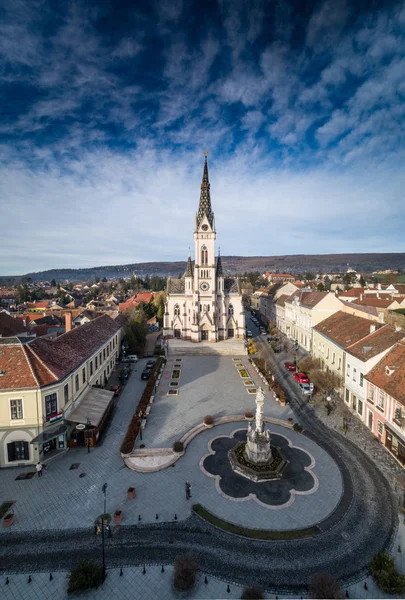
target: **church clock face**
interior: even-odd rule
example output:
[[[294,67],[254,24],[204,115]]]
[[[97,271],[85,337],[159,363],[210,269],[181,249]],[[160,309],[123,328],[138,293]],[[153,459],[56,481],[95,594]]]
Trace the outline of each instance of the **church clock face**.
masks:
[[[202,230],[205,231],[209,230],[208,229],[208,225],[204,224],[202,226]]]
[[[210,288],[209,283],[205,282],[202,282],[200,285],[200,290],[203,292],[207,292],[209,289]]]

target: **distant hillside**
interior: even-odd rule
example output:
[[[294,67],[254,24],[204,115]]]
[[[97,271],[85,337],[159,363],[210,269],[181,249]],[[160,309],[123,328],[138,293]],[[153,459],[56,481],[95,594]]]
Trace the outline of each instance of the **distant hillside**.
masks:
[[[405,253],[369,253],[365,254],[347,254],[303,255],[245,257],[239,256],[221,256],[223,266],[226,273],[231,274],[253,271],[273,271],[297,273],[301,272],[345,272],[348,265],[357,271],[370,272],[381,269],[401,269],[405,272]],[[97,277],[111,279],[123,277],[129,277],[134,273],[139,276],[154,275],[165,277],[170,275],[176,277],[184,272],[187,262],[149,262],[124,265],[106,266],[81,269],[55,269],[33,273],[28,273],[23,277],[29,277],[34,281],[50,281],[54,279],[58,281],[89,281]],[[0,279],[6,279],[13,276],[4,276]]]

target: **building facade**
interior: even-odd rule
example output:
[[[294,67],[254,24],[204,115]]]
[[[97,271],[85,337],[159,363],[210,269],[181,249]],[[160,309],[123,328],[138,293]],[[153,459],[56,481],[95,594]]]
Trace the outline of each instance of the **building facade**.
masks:
[[[233,338],[243,338],[245,333],[245,318],[240,285],[238,278],[225,277],[220,256],[215,257],[215,246],[216,232],[214,214],[211,206],[210,187],[206,154],[204,164],[199,207],[195,218],[194,237],[194,247],[195,257],[194,266],[189,254],[186,270],[181,279],[168,278],[163,330],[164,339],[176,338],[198,342],[207,340],[213,342]]]
[[[96,394],[112,397],[113,393],[97,389],[92,386],[104,386],[116,362],[121,346],[122,328],[106,314],[53,340],[39,338],[29,343],[23,343],[16,338],[5,338],[0,341],[0,467],[30,464],[43,460],[50,451],[67,448],[72,432],[76,431],[76,420],[70,420],[75,410],[84,403],[88,403],[90,417],[92,397]]]

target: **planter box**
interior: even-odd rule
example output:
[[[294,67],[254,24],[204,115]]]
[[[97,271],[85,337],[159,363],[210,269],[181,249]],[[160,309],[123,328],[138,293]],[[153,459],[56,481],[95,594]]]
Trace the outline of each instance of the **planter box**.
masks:
[[[130,499],[134,499],[136,495],[136,489],[133,487],[129,487],[127,491],[127,498]]]
[[[114,523],[115,524],[120,524],[122,520],[123,516],[123,511],[121,510],[116,510],[113,517]]]
[[[14,514],[7,514],[3,519],[3,527],[6,528],[10,527],[14,522],[15,516],[14,518]]]

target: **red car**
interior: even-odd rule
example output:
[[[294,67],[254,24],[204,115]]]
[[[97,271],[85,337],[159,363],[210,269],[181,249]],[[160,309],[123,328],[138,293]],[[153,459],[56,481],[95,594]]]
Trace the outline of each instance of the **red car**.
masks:
[[[294,371],[296,370],[296,366],[294,362],[285,362],[284,364],[286,368],[290,371]]]
[[[294,373],[294,378],[300,383],[309,383],[309,380],[305,373]]]
[[[113,386],[109,389],[114,392],[114,395],[115,397],[119,395],[121,391],[121,386]]]

